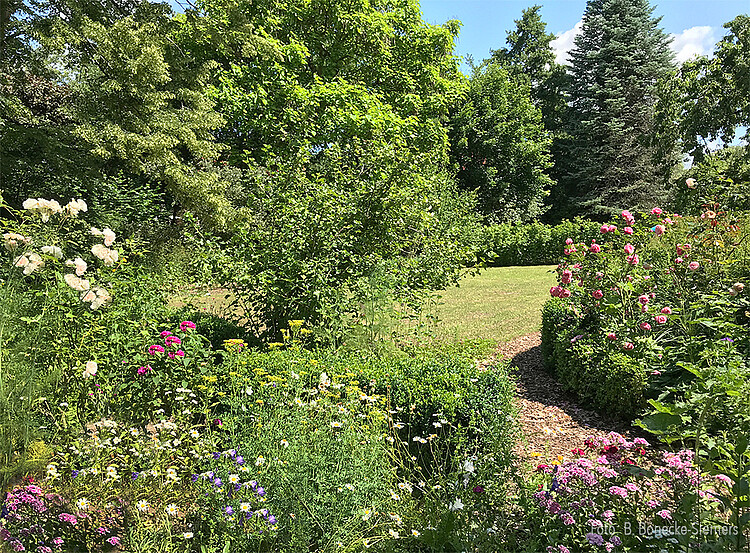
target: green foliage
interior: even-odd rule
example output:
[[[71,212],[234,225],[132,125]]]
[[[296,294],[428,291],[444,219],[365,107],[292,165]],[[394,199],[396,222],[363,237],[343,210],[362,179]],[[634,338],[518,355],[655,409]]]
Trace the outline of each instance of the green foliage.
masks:
[[[542,212],[543,201],[553,183],[545,172],[551,165],[549,150],[550,142],[542,125],[540,112],[532,103],[528,86],[512,80],[508,72],[499,64],[491,63],[475,70],[471,79],[467,97],[452,116],[450,137],[452,161],[458,166],[458,181],[462,189],[477,191],[480,212],[490,221],[522,222],[537,218]]]
[[[566,220],[553,226],[537,222],[516,225],[507,223],[483,227],[479,239],[479,250],[478,257],[490,266],[523,266],[555,264],[562,258],[566,239],[576,236],[588,241],[595,238],[599,233],[600,224],[577,218],[571,221]]]
[[[577,324],[576,318],[565,301],[560,298],[552,297],[544,305],[542,309],[541,344],[541,348],[544,366],[548,371],[554,371],[555,367],[555,350],[558,337],[564,334],[566,330]]]
[[[729,31],[718,43],[712,58],[700,57],[686,61],[670,81],[665,84],[659,103],[662,132],[673,133],[681,142],[683,151],[701,161],[710,151],[709,143],[717,138],[726,144],[732,143],[739,127],[747,127],[750,122],[750,87],[747,76],[750,65],[750,16],[742,14],[723,26]]]
[[[576,161],[560,181],[569,200],[568,214],[581,214],[605,220],[625,207],[644,209],[663,197],[664,177],[653,160],[655,148],[648,145],[647,139],[654,126],[654,108],[656,100],[656,82],[673,70],[673,56],[668,46],[669,38],[658,26],[659,20],[652,17],[653,10],[647,0],[590,0],[584,13],[582,30],[575,40],[575,47],[571,52],[571,120],[567,129],[570,136],[566,143],[566,156]]]
[[[320,338],[339,342],[353,322],[359,322],[362,309],[371,296],[373,279],[390,292],[394,300],[417,302],[421,291],[442,288],[457,280],[461,267],[471,263],[470,237],[474,225],[469,196],[458,193],[448,177],[434,168],[435,159],[428,155],[416,155],[379,141],[359,141],[345,148],[333,145],[314,156],[279,164],[271,171],[257,169],[244,184],[247,207],[256,216],[229,239],[227,247],[220,252],[219,275],[247,312],[253,329],[276,340],[288,320],[303,319],[322,332]],[[305,174],[307,165],[314,174]]]

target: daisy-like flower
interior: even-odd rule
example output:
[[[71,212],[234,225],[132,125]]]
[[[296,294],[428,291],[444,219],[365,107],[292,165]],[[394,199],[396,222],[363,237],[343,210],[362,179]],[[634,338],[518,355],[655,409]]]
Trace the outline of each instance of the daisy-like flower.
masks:
[[[391,498],[396,501],[398,501],[400,500],[400,496],[395,492],[391,490],[390,493]]]
[[[167,480],[174,481],[178,480],[178,477],[177,472],[175,468],[168,468],[166,472],[166,476]]]
[[[402,482],[398,484],[399,489],[410,493],[412,492],[412,487],[409,483],[403,482]]]
[[[236,484],[240,482],[240,478],[239,475],[235,474],[232,474],[228,476],[228,482],[231,484]]]
[[[194,534],[191,532],[186,532],[181,536],[185,539],[189,539],[193,538]]]
[[[192,429],[190,432],[190,436],[195,439],[197,439],[200,435],[199,431],[195,429]]]
[[[402,423],[394,423],[394,428],[399,429],[403,429],[405,425]]]
[[[280,445],[285,448],[288,448],[289,446],[289,442],[285,439],[283,439],[280,441]]]
[[[240,511],[246,513],[250,511],[251,507],[250,503],[244,502],[240,504]]]
[[[363,546],[366,548],[370,548],[372,545],[370,540],[368,539],[363,539]]]
[[[174,504],[169,504],[166,508],[165,510],[168,515],[172,516],[176,516],[179,512],[179,511],[178,507]]]
[[[48,464],[46,468],[47,468],[47,477],[50,478],[55,478],[60,475],[59,474],[57,470],[57,467],[53,464]]]
[[[355,489],[353,485],[349,483],[348,483],[344,486],[347,490],[351,491],[355,491],[353,490]]]
[[[149,472],[152,477],[158,477],[160,474],[158,470],[154,469],[153,469],[149,471]]]
[[[330,424],[332,428],[336,429],[338,428],[342,428],[342,423],[338,421],[332,421]]]
[[[399,535],[397,531],[393,529],[389,529],[388,531],[389,535],[395,539],[399,539],[400,536]]]
[[[411,534],[415,537],[419,537],[421,534],[418,530],[414,529],[412,529]]]
[[[139,512],[144,512],[148,511],[149,507],[149,503],[145,500],[141,500],[137,502],[136,506]]]
[[[402,519],[397,513],[391,512],[389,514],[389,518],[398,525],[402,525]]]
[[[294,402],[296,406],[300,407],[305,405],[305,404],[301,399],[297,398],[295,398]]]
[[[89,503],[87,499],[86,498],[82,498],[78,500],[77,499],[76,505],[77,509],[81,510],[85,510],[89,508]]]
[[[241,466],[239,469],[240,472],[246,473],[250,471],[250,468],[247,466]]]
[[[258,456],[255,462],[256,467],[257,466],[260,466],[264,464],[266,460],[263,456]]]
[[[373,511],[371,509],[365,508],[363,511],[362,517],[361,517],[363,521],[366,521],[370,519],[373,513]]]

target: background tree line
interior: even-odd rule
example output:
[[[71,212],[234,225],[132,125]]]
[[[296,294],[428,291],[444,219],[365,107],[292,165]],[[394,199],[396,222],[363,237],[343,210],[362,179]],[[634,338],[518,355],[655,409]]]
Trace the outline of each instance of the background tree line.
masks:
[[[147,245],[159,260],[182,246],[218,280],[233,288],[258,333],[276,334],[292,317],[341,330],[358,321],[363,305],[384,294],[418,306],[421,293],[455,283],[463,267],[476,264],[476,238],[483,222],[555,221],[578,214],[601,219],[624,207],[638,208],[666,198],[684,152],[702,161],[708,149],[702,139],[731,138],[737,126],[748,124],[748,17],[742,15],[726,25],[728,32],[711,59],[700,58],[677,67],[647,0],[590,0],[569,67],[557,64],[537,5],[524,11],[504,45],[463,77],[453,50],[461,23],[425,24],[417,0],[202,0],[177,13],[166,4],[132,0],[0,0],[0,191],[17,208],[26,197],[86,198],[96,221]],[[738,175],[747,175],[746,151],[726,152],[711,162]]]

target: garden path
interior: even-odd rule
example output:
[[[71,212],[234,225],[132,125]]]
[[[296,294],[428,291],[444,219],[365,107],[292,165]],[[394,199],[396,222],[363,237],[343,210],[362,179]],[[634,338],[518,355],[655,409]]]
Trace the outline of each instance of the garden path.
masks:
[[[510,359],[517,386],[516,398],[523,437],[517,447],[517,453],[521,461],[529,461],[534,465],[555,460],[559,455],[570,459],[572,448],[583,448],[586,438],[593,435],[602,437],[612,431],[631,436],[639,433],[629,424],[607,418],[578,404],[574,395],[565,391],[560,383],[543,369],[540,332],[523,336],[499,345],[493,357]]]

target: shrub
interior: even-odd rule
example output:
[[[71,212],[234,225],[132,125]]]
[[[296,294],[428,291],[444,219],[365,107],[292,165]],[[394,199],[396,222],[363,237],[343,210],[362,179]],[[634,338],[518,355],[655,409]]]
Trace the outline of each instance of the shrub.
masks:
[[[576,328],[579,323],[573,313],[568,304],[560,298],[550,298],[544,305],[542,309],[541,348],[544,366],[549,371],[555,370],[555,346],[558,336]]]
[[[572,221],[566,220],[552,227],[538,222],[514,225],[507,223],[484,227],[481,231],[478,248],[478,257],[483,260],[490,266],[522,266],[556,264],[563,256],[563,243],[569,237],[579,237],[589,240],[596,237],[599,231],[600,224],[578,218]]]

